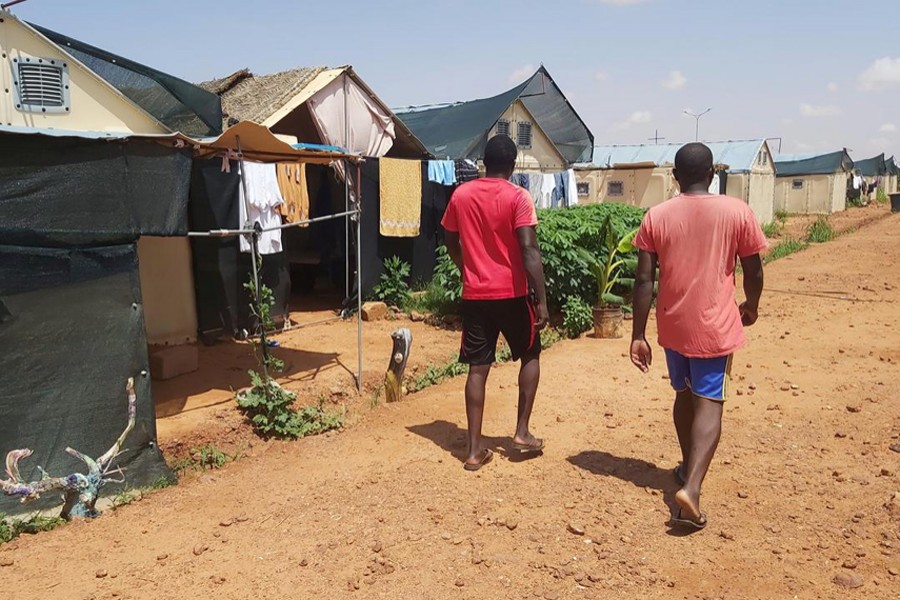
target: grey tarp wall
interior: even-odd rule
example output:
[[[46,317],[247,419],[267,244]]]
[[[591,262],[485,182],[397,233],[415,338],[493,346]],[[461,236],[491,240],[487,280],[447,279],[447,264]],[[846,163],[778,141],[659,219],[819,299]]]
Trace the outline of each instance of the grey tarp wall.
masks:
[[[63,451],[68,446],[94,457],[106,452],[123,430],[127,419],[125,381],[134,376],[137,399],[137,421],[118,463],[126,468],[127,486],[143,486],[170,474],[156,443],[155,413],[151,390],[136,248],[138,235],[185,235],[187,231],[187,201],[191,162],[190,152],[166,147],[145,139],[100,140],[0,133],[0,458],[15,448],[31,448],[35,454],[20,463],[23,478],[39,479],[38,464],[53,476],[84,470],[84,466]],[[14,512],[32,507],[0,494],[0,512]],[[51,495],[41,505],[59,500]]]
[[[852,169],[854,164],[847,153],[843,150],[797,160],[776,160],[776,173],[777,177],[831,174]]]

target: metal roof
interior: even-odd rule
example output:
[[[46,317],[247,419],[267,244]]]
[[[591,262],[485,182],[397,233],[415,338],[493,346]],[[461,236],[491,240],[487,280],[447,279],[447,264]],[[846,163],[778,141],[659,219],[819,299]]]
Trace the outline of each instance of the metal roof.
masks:
[[[642,164],[651,164],[655,166],[673,165],[676,153],[685,144],[679,143],[664,144],[618,145],[594,146],[591,164],[579,165],[583,168],[593,166],[599,168],[611,168],[617,165]],[[749,171],[753,166],[761,150],[766,144],[764,139],[745,140],[710,142],[703,142],[713,153],[714,163],[728,166],[728,171],[734,173]]]

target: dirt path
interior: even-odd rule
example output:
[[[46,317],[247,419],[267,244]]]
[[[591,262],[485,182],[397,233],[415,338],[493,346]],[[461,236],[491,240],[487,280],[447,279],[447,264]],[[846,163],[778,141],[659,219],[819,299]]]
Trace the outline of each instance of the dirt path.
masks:
[[[462,379],[432,388],[401,404],[379,407],[365,422],[340,435],[267,445],[255,456],[101,517],[0,547],[2,585],[18,598],[110,599],[279,598],[697,598],[843,598],[849,592],[833,583],[834,576],[860,576],[866,598],[896,598],[900,575],[900,529],[900,456],[888,447],[899,442],[900,304],[900,217],[893,217],[773,264],[767,270],[768,293],[749,348],[735,361],[736,395],[728,405],[723,440],[703,494],[711,525],[699,534],[681,538],[666,527],[674,484],[670,471],[679,456],[670,421],[670,393],[659,359],[650,376],[641,376],[627,363],[625,343],[586,339],[560,343],[544,355],[544,377],[535,416],[535,431],[549,440],[545,456],[524,463],[507,459],[504,452],[515,414],[515,365],[499,366],[490,379],[486,430],[504,455],[478,474],[464,473],[456,456],[463,448]],[[568,532],[569,525],[584,529],[584,536]]]

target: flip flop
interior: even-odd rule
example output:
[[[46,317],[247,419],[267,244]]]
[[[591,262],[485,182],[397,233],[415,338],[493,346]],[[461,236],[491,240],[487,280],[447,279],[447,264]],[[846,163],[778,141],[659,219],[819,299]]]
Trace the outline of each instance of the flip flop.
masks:
[[[679,485],[684,486],[686,482],[681,473],[681,468],[682,470],[683,463],[679,463],[673,470],[673,474],[676,480]]]
[[[682,517],[682,513],[679,508],[677,515],[672,518],[672,523],[699,530],[704,529],[708,524],[708,519],[704,513],[700,513],[700,519],[696,521],[692,519]]]
[[[544,448],[545,444],[543,439],[535,438],[536,444],[525,444],[513,443],[511,448],[522,454],[534,453],[541,452]]]
[[[493,457],[493,452],[489,449],[485,449],[483,452],[484,456],[479,462],[475,463],[464,463],[464,470],[473,472],[480,470],[484,466],[492,461]]]

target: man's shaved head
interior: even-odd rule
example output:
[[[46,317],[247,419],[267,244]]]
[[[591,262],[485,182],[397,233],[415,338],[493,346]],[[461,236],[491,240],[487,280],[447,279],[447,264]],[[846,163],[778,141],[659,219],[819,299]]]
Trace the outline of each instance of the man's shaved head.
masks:
[[[711,150],[704,144],[697,142],[687,144],[678,150],[675,157],[675,175],[683,193],[693,186],[697,187],[702,186],[708,188],[712,180],[713,174],[713,155]]]

